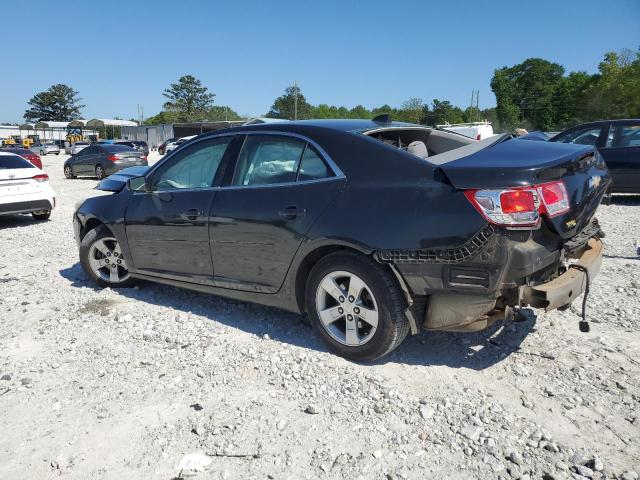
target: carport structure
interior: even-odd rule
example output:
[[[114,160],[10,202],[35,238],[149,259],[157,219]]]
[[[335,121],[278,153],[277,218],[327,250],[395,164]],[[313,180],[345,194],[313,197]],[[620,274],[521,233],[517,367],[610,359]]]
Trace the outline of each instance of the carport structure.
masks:
[[[116,128],[118,132],[118,138],[120,135],[121,127],[134,127],[138,126],[137,122],[127,120],[115,119],[101,119],[95,118],[85,122],[86,127],[87,127],[104,132],[104,136],[107,137],[107,128],[109,127],[111,131],[111,138],[116,138]]]

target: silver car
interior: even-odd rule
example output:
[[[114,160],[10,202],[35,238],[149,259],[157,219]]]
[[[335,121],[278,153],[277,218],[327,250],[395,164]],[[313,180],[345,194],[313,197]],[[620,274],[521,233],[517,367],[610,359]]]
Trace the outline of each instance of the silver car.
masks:
[[[60,150],[59,146],[51,142],[46,143],[41,143],[33,144],[30,149],[33,152],[42,156],[49,154],[53,154],[60,155]]]
[[[65,148],[65,152],[74,155],[78,153],[82,150],[90,145],[90,143],[89,142],[81,141],[77,141],[79,142],[75,142],[69,146],[68,151]]]

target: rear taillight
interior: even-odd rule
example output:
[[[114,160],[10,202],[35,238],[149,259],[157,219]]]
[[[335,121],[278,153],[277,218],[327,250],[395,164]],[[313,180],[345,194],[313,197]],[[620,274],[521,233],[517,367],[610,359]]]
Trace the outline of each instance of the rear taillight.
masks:
[[[38,182],[45,182],[49,180],[49,176],[46,174],[40,174],[33,177],[32,178],[32,179],[37,181]]]
[[[146,161],[148,159],[147,155],[143,155],[142,154],[141,159]]]
[[[476,140],[479,140],[477,141],[481,140],[481,134],[479,134],[476,136]]]
[[[116,155],[109,155],[107,158],[107,160],[114,162],[115,162],[119,160],[121,158]]]
[[[565,213],[570,210],[569,199],[566,188],[563,182],[559,181],[543,184],[538,186],[538,192],[541,198],[547,214],[552,217]]]
[[[541,215],[547,214],[550,218],[569,211],[569,201],[565,185],[562,181],[557,181],[529,187],[520,187],[495,190],[465,190],[465,195],[477,210],[491,223],[509,227],[538,227]]]

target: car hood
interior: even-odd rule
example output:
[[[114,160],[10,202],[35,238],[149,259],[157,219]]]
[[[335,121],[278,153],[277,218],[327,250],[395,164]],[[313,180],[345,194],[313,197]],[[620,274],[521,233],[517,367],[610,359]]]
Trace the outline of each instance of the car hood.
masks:
[[[126,168],[102,180],[95,188],[99,190],[117,192],[121,190],[129,179],[142,176],[149,170],[149,166],[136,166],[132,167]]]

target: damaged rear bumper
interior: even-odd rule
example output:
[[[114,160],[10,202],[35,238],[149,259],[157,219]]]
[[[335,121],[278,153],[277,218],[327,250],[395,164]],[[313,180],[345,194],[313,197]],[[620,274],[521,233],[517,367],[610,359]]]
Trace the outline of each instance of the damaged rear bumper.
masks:
[[[575,264],[583,267],[579,269],[570,266],[565,273],[550,281],[539,285],[522,287],[521,294],[522,303],[530,306],[552,310],[569,304],[587,290],[587,281],[592,281],[599,271],[601,266],[603,245],[601,240],[597,238],[591,238],[579,255]],[[588,278],[584,270],[588,271]]]

